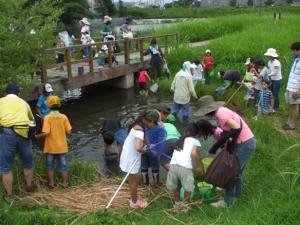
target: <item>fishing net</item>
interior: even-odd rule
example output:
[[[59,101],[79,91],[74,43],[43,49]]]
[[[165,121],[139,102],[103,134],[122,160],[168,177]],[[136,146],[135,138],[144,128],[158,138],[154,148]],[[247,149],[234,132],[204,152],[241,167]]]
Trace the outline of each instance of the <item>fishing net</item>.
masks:
[[[166,131],[158,125],[157,126],[153,128],[149,128],[145,130],[145,135],[150,145],[147,150],[147,154],[152,157],[158,157],[164,153],[166,148]]]

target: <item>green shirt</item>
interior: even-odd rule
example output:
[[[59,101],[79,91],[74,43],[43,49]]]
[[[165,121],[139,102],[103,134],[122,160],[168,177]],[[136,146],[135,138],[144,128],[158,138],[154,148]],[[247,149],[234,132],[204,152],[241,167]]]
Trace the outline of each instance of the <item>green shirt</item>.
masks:
[[[169,123],[164,123],[164,128],[167,134],[166,140],[175,139],[179,139],[181,136],[177,129],[173,124]]]

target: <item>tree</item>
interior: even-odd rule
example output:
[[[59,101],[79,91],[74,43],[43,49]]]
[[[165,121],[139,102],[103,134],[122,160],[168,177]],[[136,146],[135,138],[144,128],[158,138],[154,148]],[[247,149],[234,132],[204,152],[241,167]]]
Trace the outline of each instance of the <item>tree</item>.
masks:
[[[56,43],[56,38],[54,35],[54,31],[56,30],[62,10],[56,6],[61,2],[58,0],[40,0],[30,6],[26,5],[27,1],[23,0],[14,1],[0,0],[0,6],[1,10],[0,19],[0,38],[1,42],[0,51],[0,86],[4,86],[8,82],[17,82],[21,80],[25,80],[24,77],[37,69],[43,62],[44,58],[44,49],[51,47]]]
[[[127,15],[127,9],[124,5],[124,2],[121,0],[119,0],[119,11],[118,9],[119,13],[119,17],[120,15],[122,17]]]
[[[247,3],[248,6],[250,7],[254,5],[254,4],[253,0],[248,0]]]
[[[273,0],[266,0],[265,3],[266,6],[270,6],[275,3],[274,2]]]
[[[105,14],[107,14],[111,16],[115,15],[117,10],[116,9],[115,5],[113,4],[112,0],[102,0],[102,1],[104,4],[104,6],[106,10]]]

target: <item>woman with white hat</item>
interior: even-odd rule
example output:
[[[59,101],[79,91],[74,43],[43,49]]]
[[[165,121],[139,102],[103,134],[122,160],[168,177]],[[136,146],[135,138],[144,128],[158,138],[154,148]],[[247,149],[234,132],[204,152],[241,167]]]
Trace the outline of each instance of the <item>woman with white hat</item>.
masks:
[[[112,29],[111,24],[112,18],[106,15],[105,17],[104,15],[103,23],[100,33],[101,33],[103,38],[101,39],[104,40],[105,36],[113,34],[112,33]]]
[[[279,108],[279,94],[281,83],[282,78],[281,65],[280,61],[278,59],[278,55],[275,48],[269,48],[265,54],[264,55],[269,57],[268,66],[268,76],[270,79],[272,83],[272,91],[274,99],[274,105],[273,107],[276,112]]]
[[[86,17],[82,18],[79,22],[79,23],[81,26],[81,34],[86,33],[88,33],[90,36],[90,24],[87,18]]]
[[[211,206],[216,207],[225,207],[233,203],[233,200],[241,195],[243,187],[243,172],[249,160],[254,152],[256,148],[256,140],[251,130],[242,117],[235,112],[224,106],[225,102],[221,101],[215,101],[212,96],[208,95],[201,97],[198,101],[198,105],[199,109],[194,115],[201,117],[205,116],[216,119],[220,128],[224,131],[222,134],[220,139],[213,145],[209,151],[210,153],[215,154],[219,148],[227,141],[233,145],[233,152],[236,156],[239,162],[240,166],[240,171],[239,176],[233,188],[225,189],[224,199],[214,203],[211,203]],[[198,123],[198,126],[199,133],[202,135],[212,135],[214,132],[210,132],[200,125],[200,121]]]

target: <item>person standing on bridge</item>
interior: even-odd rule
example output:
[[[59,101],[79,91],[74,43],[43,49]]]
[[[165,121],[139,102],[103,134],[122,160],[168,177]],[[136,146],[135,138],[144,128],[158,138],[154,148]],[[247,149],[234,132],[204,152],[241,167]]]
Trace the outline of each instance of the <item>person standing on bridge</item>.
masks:
[[[172,111],[172,114],[177,115],[181,109],[183,110],[182,115],[183,113],[183,120],[188,120],[190,112],[190,108],[189,101],[190,103],[191,94],[194,98],[198,98],[194,88],[193,82],[193,78],[191,74],[191,68],[194,66],[189,61],[185,61],[187,62],[184,62],[181,69],[175,76],[171,86],[171,91],[174,92],[174,99]]]
[[[155,38],[154,37],[151,41],[151,45],[150,46],[144,54],[145,56],[151,54],[151,58],[150,62],[151,68],[151,78],[155,81],[159,78],[161,77],[162,64],[163,54],[161,48],[158,46]]]
[[[29,105],[22,99],[18,97],[21,88],[14,84],[9,84],[6,88],[6,96],[0,99],[0,172],[2,175],[2,179],[5,190],[5,196],[10,198],[13,197],[12,188],[13,180],[13,176],[12,172],[15,152],[18,150],[20,154],[25,178],[26,186],[25,190],[28,192],[33,192],[33,153],[32,142],[29,138],[29,124],[33,122],[34,118]]]
[[[104,41],[104,39],[107,35],[111,35],[112,33],[112,29],[111,24],[112,18],[106,15],[107,16],[104,16],[103,24],[100,32],[102,36],[102,41]]]

